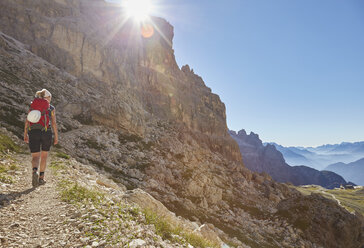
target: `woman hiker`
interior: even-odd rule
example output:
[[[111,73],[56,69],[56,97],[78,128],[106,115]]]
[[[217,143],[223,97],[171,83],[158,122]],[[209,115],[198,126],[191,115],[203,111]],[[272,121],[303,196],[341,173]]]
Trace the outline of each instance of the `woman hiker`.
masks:
[[[55,108],[50,104],[52,96],[48,90],[44,89],[36,92],[35,98],[32,103],[25,125],[24,132],[24,142],[29,143],[32,159],[32,168],[33,172],[32,177],[32,183],[33,187],[45,184],[44,175],[46,167],[47,158],[52,142],[52,128],[54,133],[54,145],[58,144],[58,132],[56,122]],[[40,172],[38,176],[38,169],[40,163]]]

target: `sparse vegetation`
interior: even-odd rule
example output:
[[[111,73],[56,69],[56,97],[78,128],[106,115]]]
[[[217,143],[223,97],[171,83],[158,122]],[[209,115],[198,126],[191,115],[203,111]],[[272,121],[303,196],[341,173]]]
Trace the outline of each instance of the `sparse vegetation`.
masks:
[[[57,152],[56,155],[57,157],[66,159],[70,159],[70,156],[65,153],[61,152]]]
[[[11,164],[9,167],[10,170],[18,170],[19,169],[17,165],[15,164]]]
[[[298,190],[305,195],[308,195],[312,193],[318,193],[329,199],[338,200],[342,206],[346,208],[347,210],[351,212],[356,211],[364,215],[364,189],[336,189],[330,190],[317,186],[313,185],[309,187],[305,186],[306,187],[294,187]]]
[[[156,229],[156,233],[162,237],[163,239],[167,239],[173,242],[184,243],[188,243],[195,247],[219,247],[219,245],[205,239],[199,235],[194,233],[183,230],[182,228],[178,226],[176,227],[171,224],[169,220],[165,218],[158,215],[149,209],[145,209],[143,212],[145,216],[146,222],[148,224],[153,224]],[[182,239],[177,238],[182,236]]]
[[[0,134],[0,158],[5,159],[6,163],[0,163],[0,182],[10,184],[14,183],[14,178],[10,175],[8,175],[9,171],[13,171],[18,170],[18,166],[14,163],[16,162],[11,153],[10,155],[9,152],[20,152],[20,147],[13,142],[11,138],[3,134]]]
[[[98,190],[85,187],[76,182],[63,179],[59,176],[58,172],[66,172],[67,168],[64,161],[52,161],[50,167],[59,180],[58,186],[60,194],[62,200],[80,207],[88,209],[91,205],[98,210],[94,210],[99,214],[99,218],[94,219],[91,214],[84,217],[87,222],[92,223],[90,228],[85,232],[88,237],[105,240],[111,244],[120,244],[120,242],[127,246],[129,241],[139,237],[134,235],[125,236],[119,229],[131,228],[130,224],[136,221],[150,225],[154,225],[156,232],[162,239],[169,240],[173,243],[187,244],[188,243],[196,247],[218,247],[218,244],[215,244],[194,233],[188,232],[179,227],[173,226],[166,218],[162,218],[150,210],[140,210],[139,208],[120,202],[111,202],[107,199],[106,195]],[[106,223],[108,219],[113,219],[113,227],[108,227]],[[125,239],[127,237],[127,243],[123,243]]]
[[[14,183],[14,181],[12,177],[8,175],[0,174],[0,182],[10,184]]]
[[[336,198],[336,199],[340,201],[342,205],[350,211],[356,211],[360,213],[364,216],[364,189],[335,189],[333,190],[329,190],[326,192],[333,194]]]
[[[61,173],[65,171],[67,167],[66,166],[63,162],[59,161],[52,161],[49,166],[49,167],[53,172],[54,175],[57,176]]]
[[[81,186],[76,182],[72,182],[68,180],[64,180],[60,181],[59,186],[61,190],[61,199],[69,203],[77,204],[85,201],[89,201],[93,203],[94,204],[99,204],[102,200],[104,196],[104,195],[99,192],[98,191],[89,189],[85,187]]]
[[[4,173],[8,171],[7,167],[5,165],[1,164],[0,165],[0,173]]]
[[[20,147],[14,143],[12,139],[6,135],[0,134],[0,154],[4,154],[9,151],[12,152],[20,152]]]

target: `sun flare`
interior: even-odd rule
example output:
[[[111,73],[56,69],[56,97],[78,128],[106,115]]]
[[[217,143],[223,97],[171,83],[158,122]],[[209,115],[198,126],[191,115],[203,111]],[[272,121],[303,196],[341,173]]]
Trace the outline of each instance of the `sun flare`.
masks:
[[[123,3],[125,9],[128,16],[133,18],[138,21],[143,21],[148,17],[151,12],[153,8],[153,6],[151,2],[151,0],[125,0]]]

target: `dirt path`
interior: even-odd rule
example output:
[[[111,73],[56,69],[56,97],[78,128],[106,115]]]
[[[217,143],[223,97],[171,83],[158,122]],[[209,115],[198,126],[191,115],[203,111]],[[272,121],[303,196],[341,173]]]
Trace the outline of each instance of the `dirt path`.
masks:
[[[18,154],[13,154],[8,158],[0,156],[0,165],[7,168],[18,168],[14,170],[7,170],[6,173],[12,176],[14,182],[9,184],[0,181],[0,247],[8,248],[23,247],[29,248],[36,247],[82,247],[89,248],[96,247],[103,248],[126,247],[133,248],[146,247],[192,247],[186,239],[173,231],[171,227],[165,227],[164,232],[169,232],[173,240],[163,239],[160,234],[157,234],[155,225],[165,225],[166,220],[157,221],[157,215],[149,214],[153,220],[148,223],[147,218],[140,208],[124,199],[126,189],[114,182],[91,166],[80,163],[73,159],[54,156],[49,158],[48,165],[52,164],[52,168],[46,170],[46,184],[33,188],[31,184],[31,174],[30,155]],[[142,202],[155,203],[155,199],[139,191],[128,192]],[[202,240],[196,237],[192,241],[201,244]],[[60,196],[61,191],[64,195],[68,202],[63,201]],[[62,186],[58,188],[60,181]]]
[[[321,187],[319,187],[319,188],[315,190],[315,192],[330,196],[334,201],[336,201],[338,205],[344,208],[345,207],[341,204],[340,200],[337,199],[334,194],[332,194],[326,191],[328,190]]]
[[[76,225],[75,207],[60,200],[56,190],[55,179],[50,169],[46,169],[46,184],[35,188],[31,186],[31,175],[30,156],[24,155],[17,155],[15,160],[19,161],[17,165],[19,169],[14,176],[15,180],[15,184],[1,184],[0,193],[0,247],[83,247],[82,242],[80,242],[81,234]]]

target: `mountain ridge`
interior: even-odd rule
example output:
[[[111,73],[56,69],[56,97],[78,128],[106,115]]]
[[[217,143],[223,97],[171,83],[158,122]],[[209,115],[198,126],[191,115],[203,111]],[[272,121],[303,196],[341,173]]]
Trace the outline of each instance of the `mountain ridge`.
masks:
[[[269,174],[275,180],[279,182],[289,182],[295,185],[300,185],[313,184],[320,185],[327,188],[331,188],[340,187],[341,184],[346,184],[346,181],[341,176],[331,172],[325,171],[318,171],[306,166],[290,166],[285,162],[283,154],[278,151],[275,145],[269,144],[264,145],[262,141],[260,140],[258,135],[252,132],[248,136],[244,128],[237,133],[234,131],[230,131],[230,135],[236,140],[240,148],[242,155],[244,164],[251,170],[259,173],[264,172]]]
[[[363,158],[356,161],[349,163],[344,163],[340,162],[333,164],[329,165],[325,168],[326,170],[341,174],[343,177],[352,182],[359,185],[364,185],[364,158]]]
[[[352,143],[348,142],[343,142],[339,144],[329,145],[324,145],[313,148],[313,147],[302,148],[296,147],[285,147],[275,143],[273,143],[276,147],[284,156],[288,164],[293,165],[305,165],[320,170],[325,168],[330,164],[337,162],[342,162],[347,163],[352,162],[364,157],[364,142],[356,142]]]

